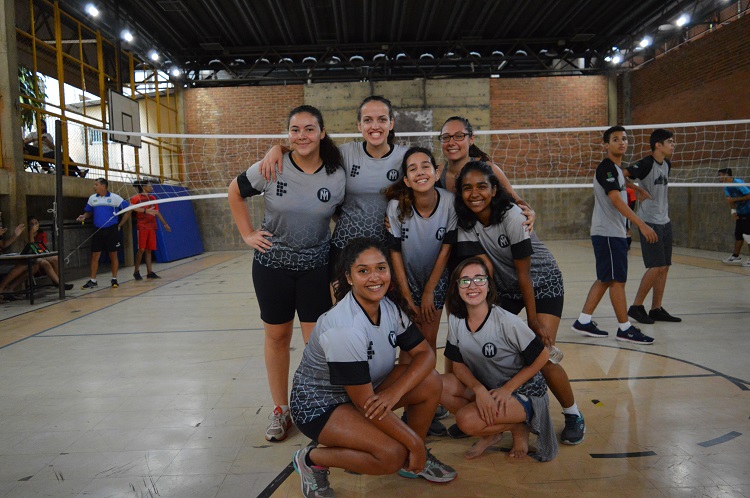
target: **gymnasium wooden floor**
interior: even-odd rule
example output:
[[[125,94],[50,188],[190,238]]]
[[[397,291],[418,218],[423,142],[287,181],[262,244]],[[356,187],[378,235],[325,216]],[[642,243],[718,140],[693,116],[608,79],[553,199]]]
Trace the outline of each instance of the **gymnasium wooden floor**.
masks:
[[[21,301],[0,306],[0,497],[191,497],[300,496],[299,477],[289,468],[292,452],[309,441],[295,430],[286,442],[271,445],[262,438],[271,404],[265,376],[262,327],[250,278],[250,251],[208,254],[156,267],[162,280],[134,282],[131,268],[122,269],[119,289],[79,290],[81,280],[64,303],[50,291],[32,307]],[[574,497],[750,496],[750,269],[720,264],[725,254],[678,250],[669,278],[664,307],[684,320],[682,324],[642,325],[643,331],[657,339],[651,347],[578,336],[570,330],[594,276],[593,256],[589,241],[561,241],[548,244],[564,272],[567,300],[557,340],[578,401],[587,421],[586,442],[575,447],[563,446],[553,462],[510,461],[503,450],[511,445],[509,436],[480,459],[468,462],[462,456],[473,440],[430,439],[429,445],[437,456],[460,471],[453,483],[439,485],[393,476],[380,477],[358,476],[334,469],[329,477],[338,497],[379,496],[541,496]],[[631,255],[628,296],[631,301],[644,268],[636,247]],[[606,297],[594,316],[601,328],[611,331],[617,327]],[[303,345],[298,333],[292,344],[292,365],[298,364]],[[559,434],[563,420],[558,403],[552,398],[553,421]],[[437,343],[444,343],[446,331],[443,326]]]

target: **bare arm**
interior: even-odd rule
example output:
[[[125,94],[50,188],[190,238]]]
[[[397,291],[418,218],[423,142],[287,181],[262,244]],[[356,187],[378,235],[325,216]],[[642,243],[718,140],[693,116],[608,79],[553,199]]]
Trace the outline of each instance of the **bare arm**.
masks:
[[[412,298],[406,274],[405,267],[402,256],[400,252],[392,249],[390,252],[392,264],[392,270],[396,280],[400,288],[401,293],[406,300],[409,306],[420,320],[422,319],[420,315],[420,309],[417,307]]]
[[[84,213],[76,218],[76,221],[83,223],[87,219],[91,217],[92,215],[92,213],[88,212],[84,212]]]
[[[269,150],[261,161],[260,166],[260,174],[268,181],[276,181],[277,172],[283,173],[283,156],[291,150],[283,145],[275,145]]]
[[[657,241],[658,237],[655,232],[632,211],[629,206],[627,206],[620,196],[619,190],[610,190],[607,195],[616,209],[634,225],[638,227],[641,233],[649,243],[653,243]]]
[[[437,319],[437,310],[434,305],[434,292],[446,267],[449,259],[452,246],[449,244],[443,244],[433,267],[433,269],[426,283],[422,294],[421,307],[421,313],[424,321],[430,323]]]
[[[522,208],[523,212],[527,219],[524,225],[529,233],[532,231],[536,216],[535,212],[528,203],[521,199],[515,191],[509,181],[507,177],[499,166],[493,163],[490,163],[494,173],[498,178],[502,187],[511,195],[517,205],[518,205]]]
[[[453,362],[453,374],[457,377],[459,381],[474,393],[475,402],[481,419],[489,425],[493,424],[498,405],[486,387],[478,381],[472,372],[465,364],[458,362]]]
[[[252,224],[245,200],[240,193],[236,178],[231,182],[228,193],[228,196],[231,212],[236,225],[245,243],[251,247],[261,252],[265,252],[270,248],[272,244],[267,238],[273,235],[265,230],[255,230]]]
[[[167,232],[171,232],[171,228],[166,221],[162,215],[158,210],[156,213],[157,218],[160,220],[164,227]]]
[[[123,215],[122,219],[118,224],[118,230],[120,230],[125,223],[130,219],[132,214],[132,210],[127,212]]]

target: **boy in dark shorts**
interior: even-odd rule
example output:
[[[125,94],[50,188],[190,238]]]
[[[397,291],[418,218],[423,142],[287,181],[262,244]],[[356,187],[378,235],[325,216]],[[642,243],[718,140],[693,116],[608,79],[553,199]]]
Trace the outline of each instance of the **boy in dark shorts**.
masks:
[[[589,292],[581,314],[572,326],[573,330],[581,334],[593,337],[606,337],[609,333],[599,329],[592,319],[592,314],[608,289],[610,297],[618,322],[617,340],[632,342],[642,344],[652,344],[654,339],[643,334],[628,321],[625,291],[625,285],[627,278],[627,256],[626,219],[639,228],[643,237],[650,242],[655,242],[658,238],[654,230],[645,223],[628,207],[624,175],[620,166],[628,145],[627,133],[622,126],[615,126],[606,130],[603,136],[607,157],[598,165],[593,182],[595,201],[592,217],[591,236],[595,254],[597,279],[593,284]]]
[[[628,316],[641,323],[652,324],[656,321],[681,322],[680,318],[671,315],[662,307],[662,303],[668,272],[671,265],[672,247],[672,227],[668,212],[668,186],[672,155],[675,149],[675,143],[672,132],[664,129],[655,129],[650,136],[650,143],[652,154],[633,164],[623,172],[626,177],[640,180],[640,185],[650,196],[640,203],[637,214],[643,221],[657,233],[658,241],[650,243],[641,237],[641,249],[643,260],[647,270],[643,276],[633,303],[628,310]],[[647,314],[643,304],[647,295],[653,288],[651,309]]]

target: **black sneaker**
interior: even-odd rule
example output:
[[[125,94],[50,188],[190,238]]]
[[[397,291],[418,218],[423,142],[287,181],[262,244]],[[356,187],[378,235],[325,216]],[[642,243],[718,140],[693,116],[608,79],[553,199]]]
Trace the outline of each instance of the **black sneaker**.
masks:
[[[446,418],[451,415],[450,414],[448,410],[444,407],[442,405],[438,405],[438,406],[435,413],[435,419],[440,420]]]
[[[650,337],[645,335],[635,326],[631,325],[626,331],[622,331],[618,330],[616,339],[619,341],[623,341],[636,343],[646,345],[650,345],[654,343],[654,339]]]
[[[133,276],[135,280],[139,281],[143,279],[139,271],[137,271],[133,273]]]
[[[111,281],[111,287],[114,288],[118,288],[119,286],[118,282],[116,278],[112,278]]]
[[[158,279],[162,278],[155,273],[155,272],[152,272],[148,273],[146,278],[149,279]]]
[[[677,323],[682,321],[681,318],[670,315],[663,307],[650,310],[649,316],[652,320],[657,321],[673,322]]]
[[[608,337],[608,332],[598,329],[596,322],[592,321],[585,325],[576,320],[572,326],[572,330],[577,332],[583,335],[593,337]]]
[[[445,426],[435,417],[434,417],[429,427],[427,435],[430,436],[447,436],[447,430]]]
[[[460,439],[467,438],[470,436],[469,435],[465,433],[459,428],[457,424],[452,424],[447,430],[448,436],[455,439]]]
[[[72,290],[74,286],[72,283],[66,283],[68,284],[64,284],[64,289],[67,290]]]
[[[89,280],[80,288],[83,290],[94,288],[98,286],[97,282],[92,281],[94,280]]]
[[[656,322],[651,316],[650,318],[650,313],[647,314],[643,305],[631,305],[628,310],[627,315],[635,320],[640,323],[645,324],[652,324]]]
[[[577,415],[573,414],[564,414],[565,420],[565,426],[561,434],[561,442],[568,445],[576,445],[583,442],[585,433],[585,422],[582,414]]]

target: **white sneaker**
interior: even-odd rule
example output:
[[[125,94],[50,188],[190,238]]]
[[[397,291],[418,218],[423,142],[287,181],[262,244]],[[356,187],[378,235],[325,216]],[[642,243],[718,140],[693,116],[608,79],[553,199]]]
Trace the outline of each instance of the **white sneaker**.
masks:
[[[750,268],[750,257],[748,257],[748,259],[741,265],[746,268]]]
[[[741,265],[742,263],[742,258],[739,256],[730,255],[730,256],[722,261],[724,264],[731,265]]]
[[[267,428],[265,435],[266,440],[270,442],[276,442],[283,441],[287,436],[287,431],[292,427],[291,410],[282,413],[281,407],[276,406],[273,412],[269,415],[270,423]]]

